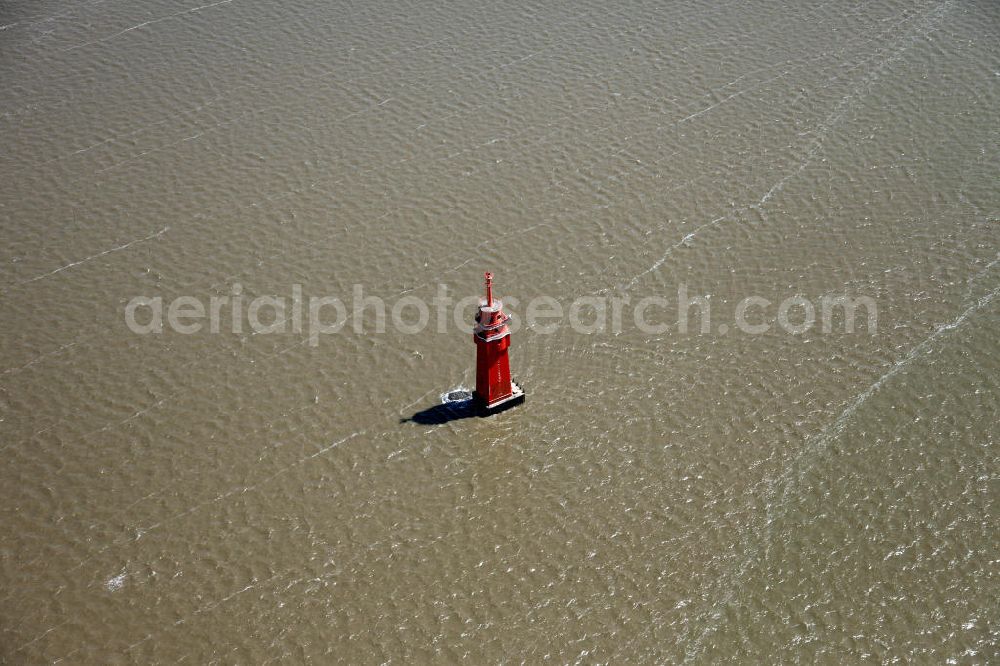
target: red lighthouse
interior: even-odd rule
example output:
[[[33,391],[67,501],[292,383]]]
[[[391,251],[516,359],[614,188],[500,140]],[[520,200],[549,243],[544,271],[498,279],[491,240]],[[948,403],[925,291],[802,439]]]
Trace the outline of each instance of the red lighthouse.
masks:
[[[510,331],[508,325],[510,317],[503,312],[503,303],[492,295],[492,273],[485,274],[486,298],[480,300],[473,337],[477,350],[477,371],[474,398],[478,407],[485,413],[494,413],[523,402],[526,394],[511,380],[507,350],[510,345]]]

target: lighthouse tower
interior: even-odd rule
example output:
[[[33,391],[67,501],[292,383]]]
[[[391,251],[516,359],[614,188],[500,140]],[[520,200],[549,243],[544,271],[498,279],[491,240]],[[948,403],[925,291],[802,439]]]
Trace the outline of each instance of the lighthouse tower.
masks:
[[[473,336],[477,349],[477,371],[474,398],[477,405],[482,412],[490,414],[511,407],[524,401],[524,392],[511,380],[507,350],[510,344],[509,316],[504,313],[502,301],[493,298],[492,289],[493,274],[488,271],[485,275],[486,297],[480,300]]]

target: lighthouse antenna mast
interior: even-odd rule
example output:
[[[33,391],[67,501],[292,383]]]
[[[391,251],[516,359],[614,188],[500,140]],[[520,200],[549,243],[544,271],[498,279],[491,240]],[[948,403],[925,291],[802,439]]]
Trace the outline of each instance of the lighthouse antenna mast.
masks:
[[[484,277],[485,277],[486,299],[486,305],[491,308],[493,306],[492,289],[492,284],[493,276],[492,272],[485,272]]]

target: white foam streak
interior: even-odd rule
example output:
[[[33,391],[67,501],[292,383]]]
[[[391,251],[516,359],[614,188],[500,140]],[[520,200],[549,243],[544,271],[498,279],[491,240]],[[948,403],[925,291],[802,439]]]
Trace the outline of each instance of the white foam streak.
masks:
[[[64,49],[64,51],[70,51],[94,44],[103,43],[130,32],[137,30],[165,21],[185,15],[199,12],[217,6],[233,2],[233,0],[218,0],[220,1],[180,11],[163,17],[142,22],[102,38],[78,44]]]
[[[170,227],[165,227],[159,231],[143,238],[137,239],[119,246],[113,247],[80,260],[72,262],[49,272],[15,283],[16,286],[32,283],[47,278],[95,259],[117,252],[124,250],[137,244],[145,242],[159,237],[166,233]]]

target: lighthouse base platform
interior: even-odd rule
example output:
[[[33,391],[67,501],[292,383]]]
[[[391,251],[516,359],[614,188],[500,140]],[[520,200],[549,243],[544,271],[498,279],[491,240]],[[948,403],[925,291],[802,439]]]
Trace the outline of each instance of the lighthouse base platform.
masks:
[[[525,392],[515,383],[511,381],[512,389],[512,394],[488,404],[483,401],[477,393],[473,392],[473,404],[479,416],[489,416],[506,410],[522,403],[525,401]]]

